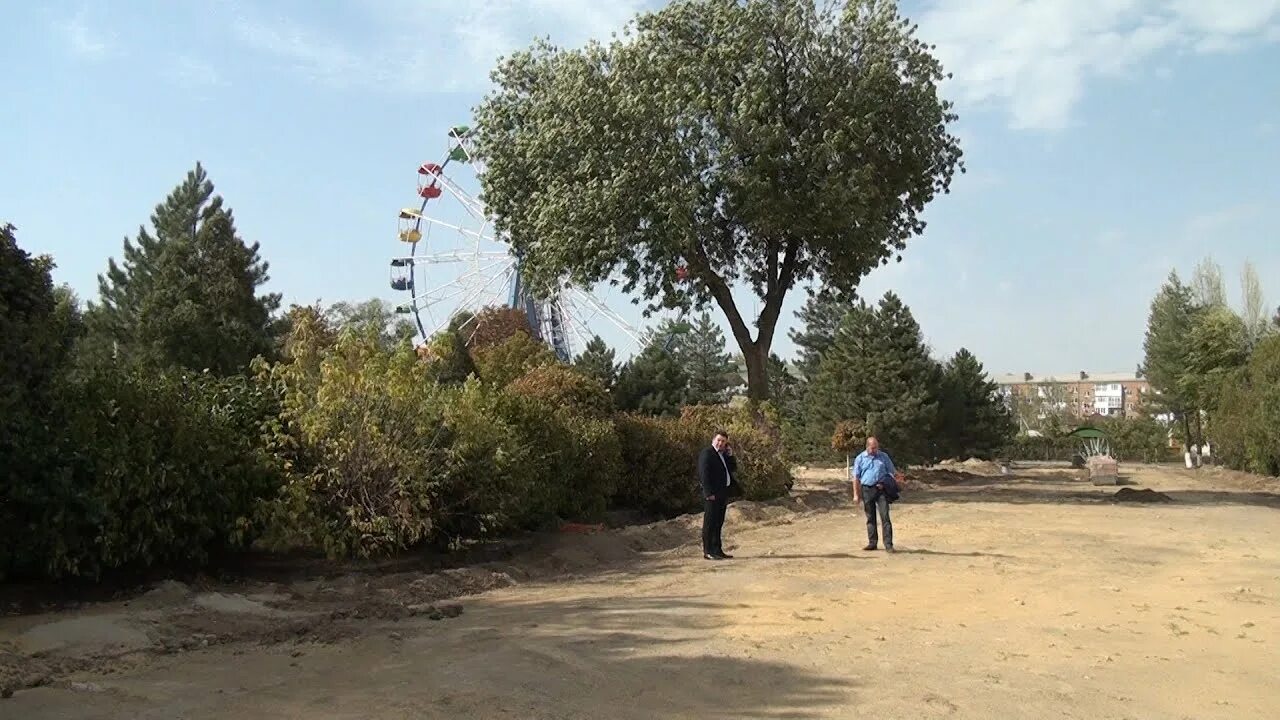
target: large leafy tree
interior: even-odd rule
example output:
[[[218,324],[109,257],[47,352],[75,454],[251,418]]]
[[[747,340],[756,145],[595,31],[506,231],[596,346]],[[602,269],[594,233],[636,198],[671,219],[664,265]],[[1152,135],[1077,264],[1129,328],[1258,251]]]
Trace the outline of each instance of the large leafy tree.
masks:
[[[1172,414],[1182,425],[1184,442],[1188,447],[1192,443],[1191,418],[1198,413],[1184,378],[1189,374],[1188,344],[1196,313],[1193,289],[1182,283],[1176,272],[1173,272],[1152,301],[1144,343],[1144,359],[1141,370],[1155,392],[1152,409]]]
[[[1202,309],[1196,313],[1186,341],[1187,360],[1186,371],[1180,382],[1181,392],[1199,408],[1210,413],[1218,408],[1221,389],[1224,381],[1246,364],[1249,354],[1249,332],[1244,320],[1222,305]]]
[[[1228,303],[1222,267],[1210,257],[1205,257],[1198,263],[1192,274],[1191,286],[1193,303],[1199,308],[1226,307]]]
[[[387,347],[398,345],[411,339],[416,332],[416,328],[410,320],[396,314],[394,306],[378,298],[374,298],[363,302],[353,303],[344,301],[335,303],[327,309],[326,314],[338,329],[353,329],[358,332],[376,332],[382,344]]]
[[[280,306],[280,295],[259,293],[262,285],[268,281],[267,264],[259,258],[257,242],[246,246],[237,233],[231,211],[226,208],[199,163],[152,214],[152,229],[140,228],[136,241],[125,240],[122,264],[111,259],[107,273],[99,277],[101,302],[90,305],[87,317],[95,342],[110,345],[114,352],[146,362],[230,374],[242,371],[254,357],[272,353],[275,312]]]
[[[939,436],[944,442],[943,455],[959,458],[978,457],[988,459],[1014,435],[1017,424],[999,394],[999,387],[988,376],[981,362],[966,349],[962,348],[946,364],[943,370]]]
[[[594,43],[575,51],[539,44],[510,56],[492,73],[497,89],[478,107],[479,149],[488,164],[481,183],[498,229],[508,233],[534,289],[545,291],[565,280],[587,285],[621,274],[627,291],[639,290],[649,309],[715,302],[723,311],[746,364],[750,397],[768,397],[767,363],[783,302],[795,285],[815,278],[837,291],[851,291],[871,269],[894,258],[925,227],[920,215],[929,201],[947,190],[962,153],[948,128],[956,116],[937,92],[944,70],[890,1],[870,0],[818,4],[810,0],[678,0],[659,11],[639,16],[632,31],[607,45]],[[746,316],[732,292],[735,287],[749,288],[759,300],[757,317]]]
[[[906,305],[893,293],[887,293],[876,307],[861,305],[846,315],[837,333],[835,341],[824,355],[817,378],[809,385],[807,403],[816,431],[830,438],[837,423],[850,420],[876,435],[897,460],[905,465],[935,460],[941,449],[934,436],[938,418],[941,368],[930,355],[919,326]]]
[[[1261,339],[1274,332],[1267,317],[1266,303],[1260,280],[1255,267],[1251,262],[1246,262],[1241,271],[1241,288],[1242,300],[1240,317],[1245,326],[1250,349],[1255,347]]]

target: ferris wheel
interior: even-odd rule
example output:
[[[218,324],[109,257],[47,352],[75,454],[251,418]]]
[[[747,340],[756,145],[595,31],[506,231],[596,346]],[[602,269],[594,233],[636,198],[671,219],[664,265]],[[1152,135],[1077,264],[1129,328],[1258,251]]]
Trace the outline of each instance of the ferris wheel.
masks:
[[[408,252],[392,258],[390,265],[391,289],[409,294],[407,300],[396,307],[396,312],[412,316],[422,342],[456,323],[456,319],[489,307],[502,306],[524,310],[533,335],[549,344],[562,360],[568,361],[593,338],[592,326],[611,325],[623,345],[640,346],[642,334],[590,290],[562,282],[552,295],[536,298],[523,283],[519,260],[504,237],[496,235],[475,184],[484,169],[474,150],[472,128],[460,125],[449,130],[447,150],[438,162],[425,162],[417,169],[417,206],[400,210],[398,238]],[[469,317],[458,326],[464,333],[470,325]]]

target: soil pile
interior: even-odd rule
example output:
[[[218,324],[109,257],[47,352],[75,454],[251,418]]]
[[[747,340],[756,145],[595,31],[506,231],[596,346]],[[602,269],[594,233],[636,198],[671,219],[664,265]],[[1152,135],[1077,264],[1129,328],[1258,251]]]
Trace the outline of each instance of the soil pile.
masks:
[[[1113,497],[1118,502],[1157,503],[1168,503],[1174,501],[1167,495],[1149,488],[1137,489],[1125,487],[1116,492]]]

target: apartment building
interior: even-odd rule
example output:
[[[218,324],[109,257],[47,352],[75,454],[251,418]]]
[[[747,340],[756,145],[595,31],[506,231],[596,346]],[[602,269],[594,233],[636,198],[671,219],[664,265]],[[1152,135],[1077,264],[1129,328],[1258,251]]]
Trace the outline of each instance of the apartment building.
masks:
[[[1114,416],[1135,416],[1144,398],[1151,390],[1146,380],[1138,377],[1133,373],[1091,373],[1082,371],[1068,375],[1035,375],[1031,373],[998,375],[993,378],[1006,398],[1011,401],[1015,395],[1025,398],[1034,398],[1049,408],[1067,411],[1070,415],[1083,418],[1095,415]]]

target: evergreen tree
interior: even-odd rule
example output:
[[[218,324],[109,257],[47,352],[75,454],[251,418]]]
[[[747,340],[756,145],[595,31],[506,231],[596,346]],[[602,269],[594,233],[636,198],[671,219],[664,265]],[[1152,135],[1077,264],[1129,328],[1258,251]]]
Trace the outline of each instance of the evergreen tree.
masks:
[[[709,313],[703,313],[689,326],[689,330],[679,335],[675,350],[688,380],[688,389],[686,400],[687,404],[720,404],[728,401],[729,391],[742,384],[742,378],[734,361],[727,351],[724,335]]]
[[[832,292],[821,291],[816,293],[811,293],[804,306],[796,314],[802,326],[789,332],[789,337],[798,347],[798,357],[795,364],[802,379],[809,382],[815,378],[822,355],[832,343],[843,317],[855,304],[851,302],[839,300]]]
[[[122,265],[111,259],[107,273],[99,277],[101,302],[90,306],[87,319],[97,342],[108,345],[113,353],[152,363],[232,375],[243,370],[255,356],[270,354],[273,348],[274,314],[281,304],[279,295],[257,293],[268,279],[267,264],[258,257],[259,244],[246,245],[237,235],[232,216],[199,164],[151,215],[152,231],[141,227],[135,243],[125,239]]]
[[[771,386],[771,400],[779,410],[784,418],[793,421],[798,419],[802,413],[802,403],[803,385],[801,380],[792,372],[787,363],[776,354],[771,354],[769,361],[769,375]]]
[[[688,404],[689,380],[678,352],[673,352],[673,346],[678,347],[683,335],[687,330],[687,325],[667,323],[655,333],[651,334],[643,350],[620,369],[615,392],[615,402],[620,410],[652,415],[677,415],[681,407]]]
[[[1176,272],[1172,272],[1152,302],[1144,343],[1144,361],[1141,369],[1154,391],[1153,409],[1173,414],[1182,426],[1184,443],[1187,447],[1192,443],[1191,416],[1198,414],[1185,381],[1189,371],[1188,344],[1195,313],[1192,289],[1182,283]]]
[[[948,361],[943,370],[939,436],[943,444],[943,455],[960,459],[974,457],[989,459],[1013,437],[1017,425],[999,394],[999,386],[992,382],[980,361],[966,349],[962,348]]]
[[[618,381],[618,367],[615,361],[615,351],[607,345],[603,339],[598,336],[594,336],[574,362],[575,368],[580,372],[599,381],[608,390],[612,391]]]
[[[939,449],[933,436],[938,417],[941,369],[930,356],[919,327],[909,310],[895,294],[887,293],[875,309],[863,304],[845,316],[831,346],[823,356],[816,379],[810,384],[806,404],[810,411],[815,433],[824,433],[829,439],[837,422],[849,420],[860,422],[880,439],[883,446],[902,465],[934,461]]]

